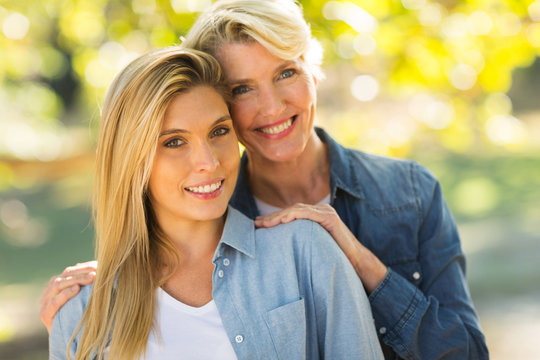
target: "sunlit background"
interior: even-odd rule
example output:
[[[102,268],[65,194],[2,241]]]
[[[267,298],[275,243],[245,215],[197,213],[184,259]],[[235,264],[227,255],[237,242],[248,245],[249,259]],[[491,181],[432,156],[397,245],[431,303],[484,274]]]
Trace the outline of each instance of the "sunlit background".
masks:
[[[379,154],[414,159],[431,169],[441,181],[445,195],[459,225],[463,246],[468,258],[468,280],[493,359],[531,359],[538,355],[535,345],[540,335],[540,74],[540,1],[458,0],[375,0],[331,1],[301,0],[312,31],[325,48],[325,80],[319,83],[319,123],[344,145]],[[210,0],[1,0],[0,5],[0,359],[47,359],[47,334],[39,321],[39,299],[47,279],[68,265],[93,258],[89,199],[96,135],[101,99],[114,74],[133,58],[152,48],[176,44]]]

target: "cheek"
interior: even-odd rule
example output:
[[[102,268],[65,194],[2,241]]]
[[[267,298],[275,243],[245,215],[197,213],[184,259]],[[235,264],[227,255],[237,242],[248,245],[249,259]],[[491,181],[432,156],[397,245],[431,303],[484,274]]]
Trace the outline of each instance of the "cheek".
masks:
[[[239,151],[238,140],[236,136],[231,136],[228,140],[221,143],[215,148],[215,153],[219,154],[219,161],[221,165],[232,172],[237,172],[239,164],[240,155]]]
[[[251,106],[248,101],[241,101],[232,104],[231,109],[231,116],[233,119],[235,130],[238,137],[242,137],[242,133],[248,131],[249,127],[253,123],[254,113]]]
[[[165,155],[161,155],[155,157],[149,181],[149,192],[155,196],[161,193],[167,193],[171,191],[171,187],[176,187],[178,181],[183,178],[184,167],[179,164],[185,164],[179,159]]]

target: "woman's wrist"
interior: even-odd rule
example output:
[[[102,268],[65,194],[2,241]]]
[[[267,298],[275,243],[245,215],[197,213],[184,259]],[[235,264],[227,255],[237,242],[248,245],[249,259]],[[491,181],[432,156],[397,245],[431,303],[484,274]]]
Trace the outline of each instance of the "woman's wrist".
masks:
[[[384,279],[388,271],[386,266],[370,251],[361,244],[358,241],[351,254],[346,254],[353,266],[357,274],[361,280],[365,288],[368,295],[374,291]]]

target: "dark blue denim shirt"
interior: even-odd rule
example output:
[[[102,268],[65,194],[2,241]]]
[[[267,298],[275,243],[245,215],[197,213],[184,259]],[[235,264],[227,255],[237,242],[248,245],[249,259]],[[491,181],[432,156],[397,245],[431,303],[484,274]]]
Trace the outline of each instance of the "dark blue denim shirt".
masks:
[[[470,295],[465,275],[465,262],[456,225],[443,197],[438,181],[429,171],[412,161],[392,159],[368,154],[355,150],[345,148],[336,142],[322,129],[316,128],[317,135],[327,145],[330,163],[331,204],[359,241],[376,255],[388,268],[388,273],[383,281],[369,297],[376,327],[386,359],[488,359],[488,351]],[[259,213],[249,186],[246,171],[248,159],[244,153],[241,163],[237,185],[230,204],[252,219]]]

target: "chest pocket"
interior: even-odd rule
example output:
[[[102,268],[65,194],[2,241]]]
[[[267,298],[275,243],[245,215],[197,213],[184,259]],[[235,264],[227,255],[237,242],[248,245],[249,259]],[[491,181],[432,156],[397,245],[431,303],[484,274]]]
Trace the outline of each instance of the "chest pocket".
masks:
[[[417,287],[420,287],[423,279],[423,275],[420,264],[416,261],[410,261],[406,262],[401,262],[387,265],[394,271],[398,273]]]
[[[264,318],[270,332],[273,344],[279,359],[305,359],[306,320],[304,298],[300,299],[291,303],[281,306],[266,313]]]

